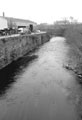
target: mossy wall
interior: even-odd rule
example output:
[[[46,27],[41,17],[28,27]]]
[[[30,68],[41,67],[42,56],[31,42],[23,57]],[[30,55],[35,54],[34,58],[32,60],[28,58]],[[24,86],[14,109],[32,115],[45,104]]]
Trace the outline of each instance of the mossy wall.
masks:
[[[25,35],[13,36],[12,38],[11,36],[7,37],[1,37],[0,40],[0,69],[1,69],[12,62],[12,61],[16,60],[32,50],[37,48],[39,46],[43,44],[48,41],[49,41],[50,38],[48,34],[47,36],[47,33],[41,33],[41,34]]]

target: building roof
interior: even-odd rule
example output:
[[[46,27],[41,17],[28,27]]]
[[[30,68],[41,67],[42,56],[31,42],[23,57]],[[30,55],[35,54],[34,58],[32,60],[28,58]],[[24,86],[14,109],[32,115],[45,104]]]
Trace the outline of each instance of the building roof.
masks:
[[[14,21],[12,22],[16,21],[14,22],[20,22],[31,23],[36,24],[38,23],[28,20],[22,19],[10,17],[6,17],[0,16],[1,17],[6,19],[10,21]]]

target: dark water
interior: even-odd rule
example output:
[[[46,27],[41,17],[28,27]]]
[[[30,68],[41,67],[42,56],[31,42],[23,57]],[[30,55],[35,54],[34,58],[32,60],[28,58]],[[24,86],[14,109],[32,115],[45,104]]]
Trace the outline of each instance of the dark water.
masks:
[[[25,56],[21,59],[16,62],[14,62],[10,65],[4,69],[0,71],[0,120],[80,120],[81,118],[81,100],[82,98],[81,87],[78,83],[73,73],[64,69],[63,65],[66,63],[67,59],[67,52],[69,51],[69,47],[66,45],[65,40],[66,39],[62,38],[56,37],[58,38],[54,38],[49,42],[44,45],[38,50]]]

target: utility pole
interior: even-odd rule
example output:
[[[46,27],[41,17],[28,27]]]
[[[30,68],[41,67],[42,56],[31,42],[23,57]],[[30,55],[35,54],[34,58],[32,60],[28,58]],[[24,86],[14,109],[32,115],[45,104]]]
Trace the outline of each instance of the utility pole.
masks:
[[[3,17],[5,17],[5,13],[3,11]]]

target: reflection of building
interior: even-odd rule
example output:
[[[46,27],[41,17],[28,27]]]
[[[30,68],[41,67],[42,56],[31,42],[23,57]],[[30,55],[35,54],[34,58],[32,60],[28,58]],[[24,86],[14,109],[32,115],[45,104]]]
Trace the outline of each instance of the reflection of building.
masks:
[[[0,28],[2,25],[4,29],[5,28],[8,26],[10,29],[11,27],[14,28],[27,27],[31,24],[34,26],[38,25],[34,22],[29,20],[20,19],[16,18],[8,17],[2,16],[4,17],[0,16]],[[2,29],[2,28],[1,27],[1,29]]]

